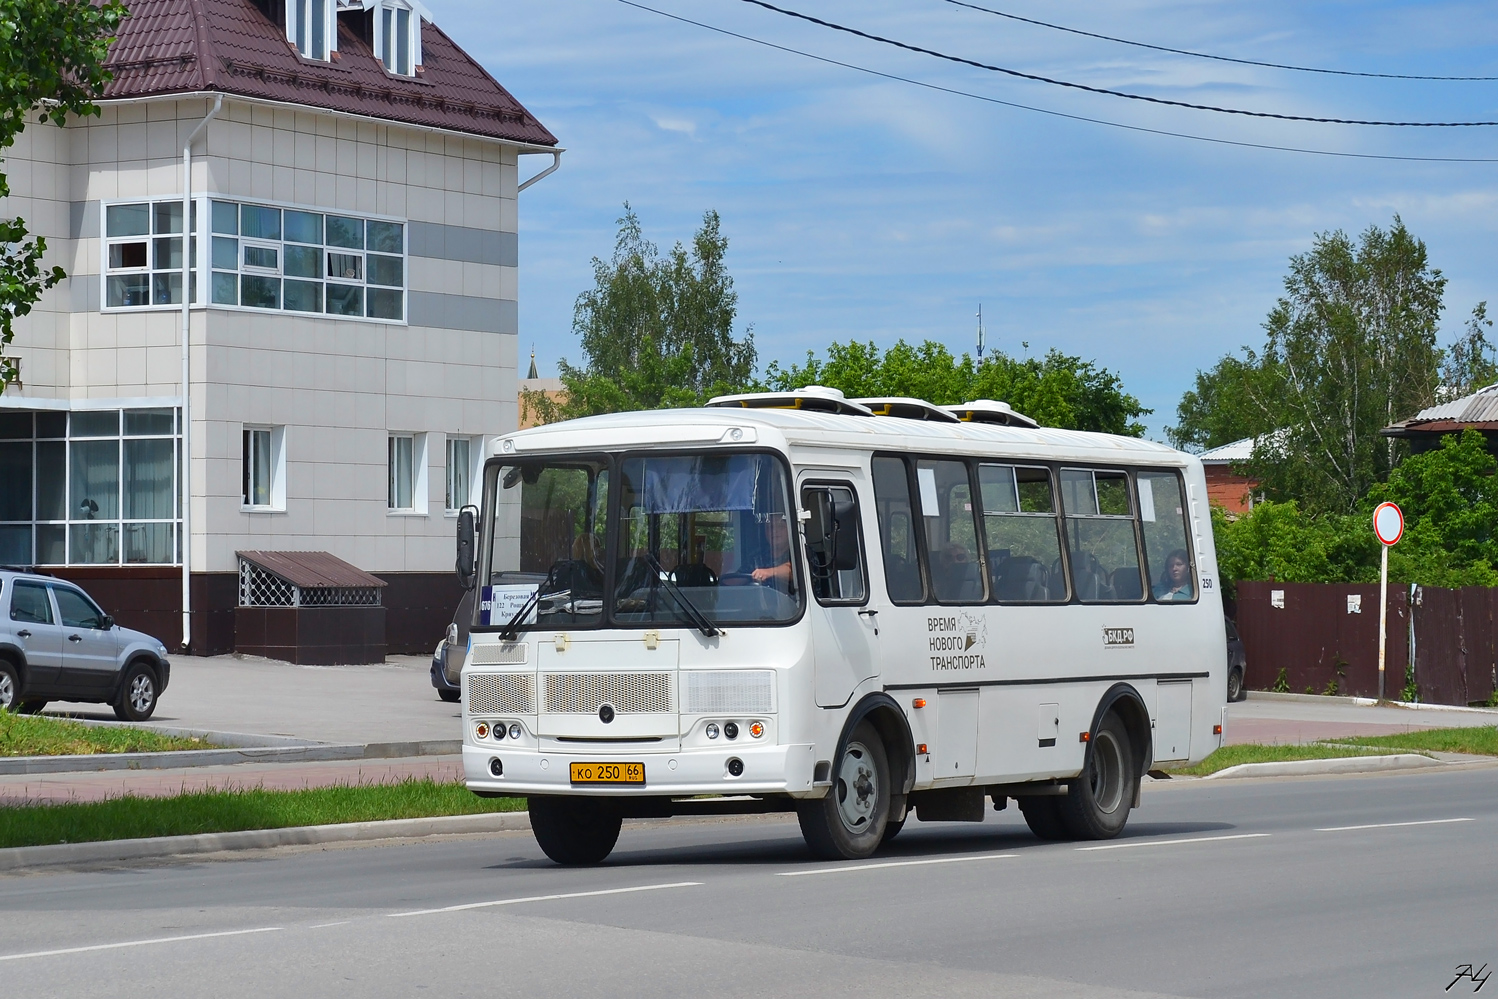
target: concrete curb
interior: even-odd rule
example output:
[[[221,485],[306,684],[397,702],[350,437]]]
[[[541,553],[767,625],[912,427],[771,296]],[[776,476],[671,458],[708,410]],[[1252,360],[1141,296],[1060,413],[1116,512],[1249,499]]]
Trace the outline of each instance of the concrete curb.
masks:
[[[1206,776],[1201,779],[1216,779],[1333,774],[1353,774],[1448,766],[1445,762],[1416,754],[1397,754],[1391,755],[1333,758],[1328,759],[1240,764]]]
[[[111,862],[292,846],[522,830],[531,828],[527,812],[507,812],[310,826],[204,834],[0,849],[0,871],[70,864]]]
[[[1338,703],[1359,706],[1378,706],[1416,710],[1471,712],[1494,715],[1498,719],[1498,709],[1421,702],[1385,701],[1381,702],[1374,698],[1347,696],[1340,696],[1252,690],[1246,692],[1248,700],[1280,701],[1321,704]]]
[[[457,755],[461,753],[461,739],[439,741],[337,745],[317,744],[278,747],[272,746],[154,752],[0,758],[0,776],[182,768],[231,765],[247,763],[292,763]]]

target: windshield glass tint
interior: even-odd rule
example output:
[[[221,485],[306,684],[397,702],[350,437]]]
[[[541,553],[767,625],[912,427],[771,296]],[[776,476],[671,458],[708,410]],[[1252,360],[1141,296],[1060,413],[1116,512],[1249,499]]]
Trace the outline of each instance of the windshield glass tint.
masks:
[[[620,463],[620,512],[619,549],[615,559],[614,620],[621,624],[641,623],[686,624],[695,612],[711,623],[770,623],[794,620],[801,601],[792,554],[787,483],[781,463],[766,454],[630,457]]]
[[[540,595],[520,623],[548,627],[594,624],[601,622],[603,598],[603,563],[609,471],[603,462],[538,462],[490,467],[487,493],[494,516],[488,546],[489,568],[480,602],[480,622],[503,627],[540,590]]]

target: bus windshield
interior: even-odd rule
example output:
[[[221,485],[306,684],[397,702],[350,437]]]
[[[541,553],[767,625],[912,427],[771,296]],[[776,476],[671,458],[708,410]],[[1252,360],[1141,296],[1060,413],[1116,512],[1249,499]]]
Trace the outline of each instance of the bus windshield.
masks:
[[[793,551],[789,492],[783,464],[768,454],[737,453],[716,455],[627,455],[612,462],[604,458],[580,460],[550,458],[489,467],[484,516],[491,518],[478,626],[561,627],[663,625],[681,627],[787,623],[799,617],[802,599]]]

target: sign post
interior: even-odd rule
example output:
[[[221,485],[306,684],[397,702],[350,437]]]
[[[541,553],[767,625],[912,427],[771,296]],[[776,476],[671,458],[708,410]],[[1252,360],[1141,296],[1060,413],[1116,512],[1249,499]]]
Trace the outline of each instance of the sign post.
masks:
[[[1386,654],[1388,550],[1401,539],[1404,527],[1404,521],[1401,509],[1393,502],[1383,502],[1375,510],[1373,516],[1373,529],[1381,545],[1379,642],[1378,651],[1378,700],[1385,700],[1385,666]]]

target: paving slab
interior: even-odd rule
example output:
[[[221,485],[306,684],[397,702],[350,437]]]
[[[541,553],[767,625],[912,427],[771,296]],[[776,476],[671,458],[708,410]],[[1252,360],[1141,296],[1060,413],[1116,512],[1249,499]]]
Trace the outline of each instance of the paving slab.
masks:
[[[1387,705],[1357,704],[1351,698],[1269,697],[1250,691],[1246,701],[1229,705],[1225,734],[1227,743],[1299,744],[1326,739],[1394,734],[1436,728],[1491,726],[1498,724],[1498,711],[1477,711],[1469,709],[1412,708]]]
[[[279,736],[326,743],[357,744],[442,741],[462,738],[460,705],[441,701],[429,682],[430,657],[409,656],[391,657],[381,665],[299,666],[256,657],[222,656],[209,658],[178,656],[172,658],[171,682],[146,728],[204,730]],[[114,720],[112,709],[103,705],[52,701],[44,713],[50,715],[73,715],[89,719]]]

